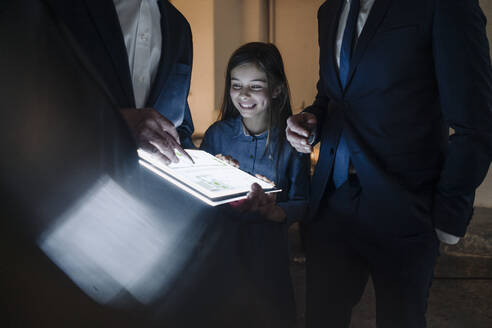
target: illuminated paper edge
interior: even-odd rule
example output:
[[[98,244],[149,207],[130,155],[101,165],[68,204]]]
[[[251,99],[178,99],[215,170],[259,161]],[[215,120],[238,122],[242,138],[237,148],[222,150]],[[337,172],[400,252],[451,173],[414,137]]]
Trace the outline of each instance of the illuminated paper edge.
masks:
[[[238,197],[229,198],[222,200],[218,201],[214,201],[198,192],[180,181],[165,173],[157,168],[151,164],[141,159],[140,158],[139,164],[146,168],[157,175],[161,177],[202,201],[211,206],[216,206],[247,198],[247,195],[243,195]],[[265,193],[273,193],[282,192],[282,188],[269,191],[265,191]]]
[[[248,193],[250,189],[250,185],[232,194],[226,191],[222,191],[219,193],[211,193],[205,188],[192,181],[188,181],[188,177],[184,176],[177,170],[165,164],[161,161],[157,159],[150,153],[142,149],[138,149],[137,152],[140,158],[160,171],[161,171],[196,191],[205,197],[214,201],[218,201],[222,199],[229,199],[235,195]],[[276,189],[275,185],[260,179],[214,156],[204,151],[195,149],[188,149],[185,151],[194,152],[198,152],[202,154],[199,156],[207,156],[215,162],[220,163],[231,170],[236,171],[236,174],[248,179],[259,184],[265,191],[272,191]],[[179,153],[176,149],[177,157]]]

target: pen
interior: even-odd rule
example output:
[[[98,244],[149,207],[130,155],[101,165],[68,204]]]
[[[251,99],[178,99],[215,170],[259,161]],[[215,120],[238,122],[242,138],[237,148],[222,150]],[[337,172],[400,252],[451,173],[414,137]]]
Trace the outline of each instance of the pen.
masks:
[[[311,145],[314,143],[316,137],[315,133],[310,133],[310,134],[307,140],[308,144]]]

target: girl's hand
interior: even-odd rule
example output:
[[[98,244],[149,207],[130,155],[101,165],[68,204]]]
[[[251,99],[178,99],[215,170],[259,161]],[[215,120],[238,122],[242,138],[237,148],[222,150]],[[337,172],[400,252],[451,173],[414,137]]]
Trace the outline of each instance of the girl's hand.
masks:
[[[241,201],[235,202],[231,205],[240,211],[257,212],[265,219],[271,221],[279,223],[285,221],[286,215],[282,208],[279,207],[276,203],[276,194],[265,194],[264,190],[257,184],[255,183],[251,185],[251,190],[249,194],[247,199]]]
[[[266,177],[260,174],[256,173],[255,175],[258,179],[262,180],[267,183],[272,184],[274,187],[275,185],[275,183],[274,182],[270,180]]]
[[[237,168],[240,168],[240,165],[238,161],[232,157],[227,155],[218,154],[214,156],[223,161],[224,161],[230,165],[231,165]]]

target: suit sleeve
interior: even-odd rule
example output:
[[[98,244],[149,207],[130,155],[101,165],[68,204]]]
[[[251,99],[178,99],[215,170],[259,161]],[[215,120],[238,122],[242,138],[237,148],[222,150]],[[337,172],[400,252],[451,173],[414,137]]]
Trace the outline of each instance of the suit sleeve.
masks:
[[[330,100],[326,93],[323,81],[323,72],[321,68],[323,61],[327,59],[323,57],[326,51],[333,51],[333,49],[325,49],[324,46],[326,43],[324,38],[328,37],[325,30],[321,26],[323,25],[321,21],[323,16],[321,13],[324,7],[323,5],[318,12],[318,44],[320,49],[319,62],[319,79],[317,83],[317,94],[314,103],[310,106],[305,109],[304,112],[312,113],[316,116],[318,124],[317,129],[318,130],[316,144],[319,140],[320,132],[322,128],[322,124],[324,120],[324,116]]]
[[[183,148],[192,148],[190,149],[196,148],[193,143],[191,137],[194,131],[194,127],[189,106],[187,100],[186,102],[184,116],[182,124],[178,127],[177,126],[177,131]]]
[[[177,129],[181,144],[185,148],[196,148],[193,143],[191,137],[194,131],[194,127],[192,119],[191,113],[187,99],[184,110],[183,122]],[[193,64],[193,51],[192,34],[191,29],[187,21],[186,24],[186,33],[188,40],[188,47],[187,47],[189,62],[189,64],[192,68]],[[188,83],[187,87],[189,92],[190,85]],[[191,77],[188,82],[191,83]]]
[[[433,217],[437,228],[448,233],[458,236],[463,236],[472,215],[475,190],[483,181],[489,168],[492,156],[492,85],[489,46],[485,29],[486,20],[480,8],[477,0],[436,0],[436,4],[432,35],[433,39],[433,52],[443,118],[455,132],[449,139],[447,152],[434,200]]]

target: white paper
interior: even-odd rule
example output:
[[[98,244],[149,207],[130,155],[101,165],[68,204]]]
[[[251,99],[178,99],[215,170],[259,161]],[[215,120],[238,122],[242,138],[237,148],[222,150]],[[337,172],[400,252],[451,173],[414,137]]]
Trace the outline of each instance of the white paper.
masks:
[[[276,192],[280,191],[272,184],[268,183],[234,167],[204,151],[191,149],[185,150],[193,159],[195,163],[192,163],[179,152],[175,153],[181,161],[167,165],[157,157],[149,152],[139,149],[138,152],[140,158],[161,170],[166,174],[179,181],[178,185],[183,184],[189,188],[182,188],[190,192],[189,187],[213,201],[226,197],[237,199],[244,198],[245,195],[239,196],[250,191],[252,183],[258,183],[265,191]],[[230,199],[225,202],[233,200]]]

